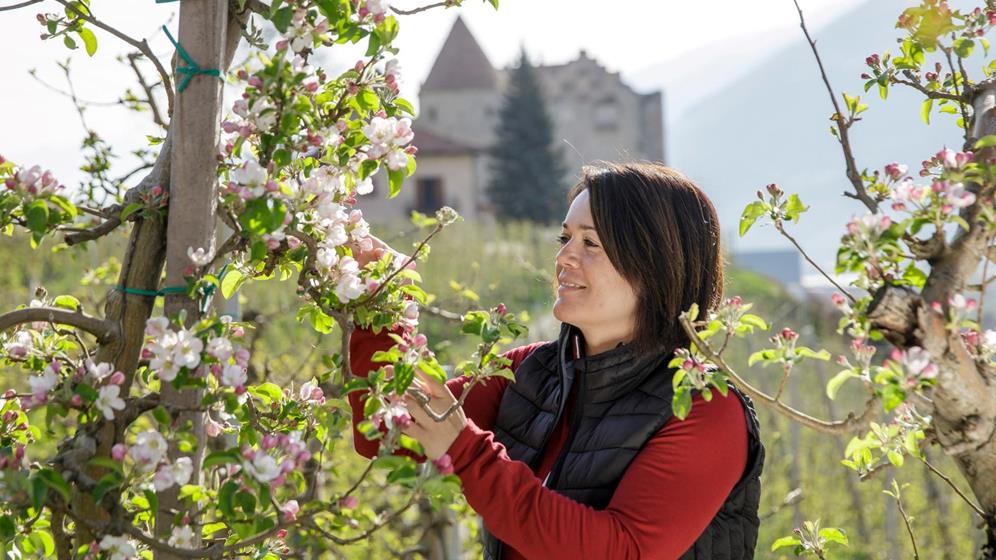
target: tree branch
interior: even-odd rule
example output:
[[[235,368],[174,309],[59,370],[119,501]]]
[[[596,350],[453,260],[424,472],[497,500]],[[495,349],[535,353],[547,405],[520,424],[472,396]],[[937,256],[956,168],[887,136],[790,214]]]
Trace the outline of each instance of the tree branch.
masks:
[[[136,53],[130,53],[126,57],[130,66],[135,74],[138,81],[145,93],[147,103],[152,113],[154,122],[160,126],[165,128],[167,125],[161,114],[157,103],[152,92],[152,86],[147,83],[144,76],[136,63],[136,58],[140,55]]]
[[[826,74],[822,61],[816,48],[815,42],[810,35],[804,19],[803,13],[797,0],[793,0],[799,15],[800,25],[815,57],[824,83],[828,92],[835,111],[835,121],[839,135],[838,139],[842,149],[846,165],[846,175],[854,187],[855,192],[848,195],[859,200],[873,213],[878,212],[878,204],[867,192],[857,168],[849,140],[848,130],[852,122],[848,120],[841,111],[833,89]]]
[[[809,256],[796,240],[796,239],[786,232],[780,219],[774,222],[777,231],[792,243],[805,259],[808,262],[825,278],[835,287],[848,297],[852,303],[856,303],[856,299],[847,290],[842,287],[815,262]]]
[[[172,116],[174,104],[174,96],[172,82],[169,74],[157,57],[152,52],[146,40],[139,41],[104,23],[89,14],[81,12],[75,5],[66,0],[56,0],[83,20],[110,33],[135,48],[153,63],[159,73],[166,92],[168,103],[168,115]]]
[[[13,10],[20,8],[29,6],[38,3],[42,2],[44,0],[26,0],[26,1],[16,4],[5,6],[0,7],[0,11],[4,11]]]
[[[110,217],[93,228],[65,235],[64,241],[70,246],[89,241],[94,240],[107,235],[121,225],[120,213],[122,209],[119,205],[114,205],[107,209]]]
[[[865,411],[858,417],[851,412],[846,420],[838,421],[827,421],[816,418],[794,408],[754,387],[731,368],[720,355],[716,354],[699,336],[686,314],[682,314],[679,318],[679,322],[692,343],[712,362],[728,375],[736,387],[753,399],[760,402],[791,419],[820,432],[831,434],[847,434],[864,428],[875,416],[878,401],[878,397],[873,397],[868,400]]]
[[[48,322],[73,326],[92,334],[100,344],[106,344],[116,339],[119,334],[118,326],[113,322],[87,315],[81,312],[61,308],[45,307],[28,307],[0,314],[0,331],[4,331],[17,325],[32,322]]]
[[[459,1],[455,0],[444,0],[439,2],[408,10],[399,9],[392,6],[390,10],[399,15],[413,15],[421,12],[440,7],[448,7],[459,4]]]
[[[961,97],[947,92],[929,90],[919,82],[911,71],[906,70],[902,72],[908,79],[904,80],[899,78],[893,77],[892,81],[912,88],[918,91],[930,99],[945,99],[958,102],[962,102]]]

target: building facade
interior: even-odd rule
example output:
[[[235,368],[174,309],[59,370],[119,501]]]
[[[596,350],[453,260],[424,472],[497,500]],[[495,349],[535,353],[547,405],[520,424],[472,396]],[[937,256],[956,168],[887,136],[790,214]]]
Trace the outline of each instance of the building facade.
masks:
[[[406,219],[414,209],[427,214],[444,205],[452,206],[467,220],[488,219],[492,214],[486,191],[488,180],[488,148],[492,145],[508,71],[495,69],[463,21],[458,16],[419,94],[419,114],[414,126],[418,168],[395,201],[386,201],[383,174],[379,174],[376,196],[366,197],[360,204],[371,221],[384,222]],[[576,59],[561,65],[537,66],[536,70],[555,129],[553,138],[562,148],[570,175],[567,180],[575,178],[583,165],[601,160],[621,161],[636,160],[664,161],[663,98],[661,92],[637,93],[621,81],[618,73],[610,73],[582,50]]]

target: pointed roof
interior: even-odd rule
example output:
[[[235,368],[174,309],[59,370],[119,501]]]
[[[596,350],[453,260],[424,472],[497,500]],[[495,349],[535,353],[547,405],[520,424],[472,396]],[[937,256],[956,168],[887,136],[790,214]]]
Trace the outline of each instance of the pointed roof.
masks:
[[[469,89],[497,89],[497,76],[494,68],[462,19],[458,15],[445,42],[436,59],[428,77],[422,87],[422,91]]]

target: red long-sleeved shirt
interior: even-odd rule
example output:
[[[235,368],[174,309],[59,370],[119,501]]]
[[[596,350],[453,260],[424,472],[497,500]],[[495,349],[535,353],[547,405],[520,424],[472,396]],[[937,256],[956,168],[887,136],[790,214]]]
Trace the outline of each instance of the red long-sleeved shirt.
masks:
[[[686,420],[671,419],[649,440],[628,467],[606,509],[597,510],[574,501],[541,485],[566,442],[572,397],[534,472],[526,463],[510,459],[503,445],[495,440],[492,430],[507,379],[493,378],[471,390],[463,406],[469,423],[448,450],[467,500],[497,537],[506,543],[506,560],[609,559],[669,560],[677,558],[691,546],[719,510],[727,495],[742,475],[747,461],[747,430],[743,407],[737,397],[716,395],[709,403],[697,396]],[[386,334],[357,329],[350,340],[350,363],[353,373],[361,377],[380,366],[369,360],[375,351],[389,348],[394,343]],[[361,455],[374,457],[379,443],[367,440],[354,428],[362,417],[364,393],[356,391],[348,396],[353,409],[354,446]],[[513,371],[538,344],[512,349],[505,355],[513,361]],[[446,384],[455,396],[460,397],[466,377],[451,379]]]

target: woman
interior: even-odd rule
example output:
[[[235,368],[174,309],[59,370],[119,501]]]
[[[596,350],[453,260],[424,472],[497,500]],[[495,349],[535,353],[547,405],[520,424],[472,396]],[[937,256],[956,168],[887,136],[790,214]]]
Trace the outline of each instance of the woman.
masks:
[[[461,409],[440,423],[432,420],[414,399],[405,401],[415,422],[404,431],[419,440],[432,461],[448,454],[470,505],[483,517],[485,559],[753,559],[759,522],[757,515],[764,453],[751,401],[734,390],[706,401],[697,396],[685,421],[671,417],[672,376],[667,365],[675,348],[689,345],[678,323],[678,314],[695,303],[708,310],[721,300],[723,276],[716,211],[701,190],[680,173],[658,164],[634,163],[588,168],[572,191],[556,258],[557,294],[552,313],[563,323],[559,339],[509,350],[516,382],[496,378],[472,390]],[[385,334],[357,331],[351,341],[352,369],[361,375],[379,366],[370,362],[372,354],[393,344]],[[438,412],[450,406],[461,393],[465,378],[451,379],[444,387],[421,375],[418,385],[433,397],[428,405]],[[356,432],[356,450],[370,457],[377,447]],[[361,395],[351,394],[355,423],[362,419]]]

